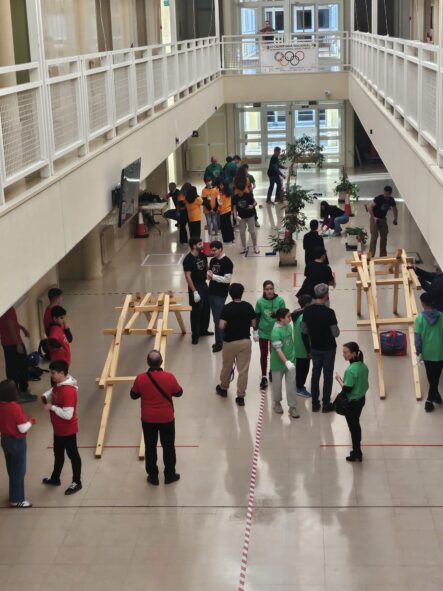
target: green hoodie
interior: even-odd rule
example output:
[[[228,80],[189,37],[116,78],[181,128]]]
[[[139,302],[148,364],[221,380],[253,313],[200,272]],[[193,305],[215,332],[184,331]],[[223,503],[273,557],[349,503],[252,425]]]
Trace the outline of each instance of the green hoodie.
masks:
[[[276,347],[280,349],[287,361],[295,362],[295,351],[293,339],[293,331],[292,322],[288,325],[280,325],[279,323],[275,323],[271,335],[271,351],[270,366],[272,371],[286,371],[286,366],[277,354],[277,350],[274,345],[279,345]]]
[[[260,316],[258,326],[259,336],[260,338],[270,340],[272,329],[275,323],[275,319],[271,315],[281,308],[285,308],[286,306],[284,299],[276,294],[274,294],[274,298],[270,300],[265,298],[262,296],[256,303],[255,312]]]

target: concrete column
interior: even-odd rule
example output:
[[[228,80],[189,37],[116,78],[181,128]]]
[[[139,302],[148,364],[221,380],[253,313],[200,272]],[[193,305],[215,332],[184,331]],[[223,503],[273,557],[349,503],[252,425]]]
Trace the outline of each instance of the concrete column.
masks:
[[[354,110],[349,100],[345,101],[344,115],[345,119],[344,124],[344,164],[346,168],[354,168]]]
[[[349,33],[351,34],[354,32],[355,28],[355,0],[349,0]]]
[[[98,225],[82,240],[83,271],[84,279],[94,279],[102,276],[102,262],[101,255],[100,232],[100,226]]]
[[[377,35],[378,33],[378,0],[372,0],[371,5],[371,33]]]

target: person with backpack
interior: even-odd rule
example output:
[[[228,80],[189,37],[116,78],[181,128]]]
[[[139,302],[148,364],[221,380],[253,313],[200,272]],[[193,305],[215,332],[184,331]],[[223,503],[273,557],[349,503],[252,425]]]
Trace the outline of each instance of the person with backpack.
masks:
[[[176,472],[175,429],[175,422],[173,397],[182,397],[183,390],[173,374],[162,369],[163,361],[161,353],[154,349],[149,352],[147,357],[148,371],[138,375],[135,380],[130,392],[131,399],[135,400],[139,399],[141,403],[141,418],[143,434],[145,445],[145,467],[147,475],[147,483],[157,487],[159,483],[157,460],[157,444],[159,435],[163,451],[164,473],[164,484],[172,484],[180,479],[180,474]]]
[[[425,405],[425,412],[432,412],[434,409],[434,403],[442,404],[442,398],[439,392],[439,383],[443,368],[443,313],[434,308],[431,294],[425,292],[419,297],[424,310],[415,318],[414,325],[415,349],[420,361],[424,363],[429,384],[428,396]]]
[[[61,485],[60,477],[64,464],[66,452],[71,462],[72,468],[72,482],[65,491],[65,495],[73,495],[82,489],[81,474],[82,463],[77,444],[78,423],[77,412],[77,397],[78,387],[77,382],[69,373],[69,367],[66,361],[61,360],[52,361],[49,366],[51,378],[52,388],[43,394],[41,398],[46,410],[49,411],[54,433],[53,439],[54,465],[51,477],[42,479],[42,484],[57,487]]]
[[[274,284],[270,279],[263,282],[263,294],[257,301],[255,307],[257,330],[254,334],[254,340],[258,341],[260,350],[260,360],[261,374],[260,389],[266,389],[268,386],[267,367],[267,363],[270,346],[270,342],[272,329],[275,323],[275,314],[278,309],[286,307],[285,301],[282,297],[275,293],[275,288]],[[270,381],[272,375],[270,371],[269,376]]]
[[[296,419],[300,416],[297,410],[295,386],[295,353],[291,315],[289,309],[285,308],[279,308],[276,313],[276,320],[271,333],[271,359],[273,404],[274,412],[278,414],[283,414],[283,409],[281,404],[282,396],[282,385],[283,377],[285,378],[286,394],[290,417]]]
[[[356,342],[349,342],[343,345],[343,358],[350,363],[344,374],[343,379],[336,373],[336,379],[342,388],[340,395],[345,396],[345,406],[344,414],[350,431],[352,442],[352,450],[346,458],[347,462],[362,462],[363,456],[361,449],[361,432],[360,419],[361,413],[365,404],[365,396],[369,388],[368,374],[369,374],[368,368],[364,362],[364,357],[362,352]],[[337,405],[337,397],[333,406]]]

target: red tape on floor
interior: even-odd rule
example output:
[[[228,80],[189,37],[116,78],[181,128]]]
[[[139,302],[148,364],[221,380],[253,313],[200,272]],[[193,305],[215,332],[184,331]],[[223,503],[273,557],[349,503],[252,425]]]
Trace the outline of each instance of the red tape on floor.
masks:
[[[361,444],[361,447],[443,447],[443,444],[413,444],[391,443],[386,443],[384,444]],[[320,447],[323,448],[348,447],[352,447],[351,444],[321,444]]]
[[[140,445],[104,445],[103,448],[108,449],[138,449]],[[80,449],[95,449],[97,445],[78,445],[77,447]],[[175,445],[176,448],[198,448],[200,445]],[[47,449],[53,449],[53,446],[47,446]],[[157,448],[161,448],[161,445],[157,445]]]
[[[250,543],[255,495],[258,462],[263,424],[266,392],[261,392],[259,414],[256,428],[254,450],[250,478],[248,499],[247,512],[242,553],[238,591],[244,591],[248,560],[249,547]]]

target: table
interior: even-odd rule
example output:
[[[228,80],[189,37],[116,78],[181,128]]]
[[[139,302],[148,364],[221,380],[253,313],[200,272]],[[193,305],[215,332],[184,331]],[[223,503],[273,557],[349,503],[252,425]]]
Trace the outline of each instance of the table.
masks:
[[[164,212],[168,209],[168,201],[163,201],[161,202],[144,204],[139,206],[143,213],[149,213],[154,218],[155,214],[156,215],[163,217]],[[161,232],[160,228],[157,228],[160,234]]]

